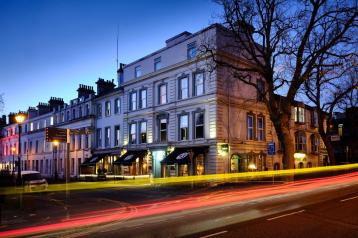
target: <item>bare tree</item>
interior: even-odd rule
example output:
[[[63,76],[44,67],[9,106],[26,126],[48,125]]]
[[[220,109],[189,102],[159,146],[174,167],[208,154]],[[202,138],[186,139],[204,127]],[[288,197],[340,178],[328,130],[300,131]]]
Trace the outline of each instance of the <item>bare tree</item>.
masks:
[[[294,167],[294,136],[290,129],[291,111],[294,100],[302,84],[311,76],[313,71],[319,64],[319,58],[324,54],[336,54],[340,48],[350,44],[352,35],[357,25],[357,1],[334,1],[319,0],[301,1],[271,0],[216,0],[223,8],[222,25],[226,27],[227,35],[232,39],[229,44],[214,48],[209,44],[203,46],[203,51],[210,55],[215,67],[224,67],[235,79],[252,86],[260,93],[269,113],[279,140],[282,142],[283,152],[283,164],[286,169]],[[257,78],[263,79],[265,83],[264,91],[258,83]],[[278,92],[285,98],[279,96]]]
[[[355,62],[356,55],[353,52],[349,57],[347,56],[348,60],[341,60],[341,55],[332,56],[326,55],[320,57],[320,63],[313,72],[311,77],[305,82],[303,91],[312,104],[313,103],[317,109],[318,129],[320,135],[325,145],[331,163],[336,164],[333,147],[331,141],[330,130],[333,120],[333,114],[335,110],[344,110],[349,107],[356,106],[358,98],[358,66]]]

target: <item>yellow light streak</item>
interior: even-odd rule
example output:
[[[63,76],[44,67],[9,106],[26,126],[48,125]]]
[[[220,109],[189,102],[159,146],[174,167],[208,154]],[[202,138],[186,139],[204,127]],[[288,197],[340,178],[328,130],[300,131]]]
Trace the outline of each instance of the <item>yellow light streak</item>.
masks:
[[[209,183],[214,182],[224,182],[233,179],[236,181],[249,181],[283,176],[287,176],[309,174],[324,172],[347,171],[358,169],[358,163],[353,164],[321,167],[281,170],[260,171],[254,172],[230,173],[226,174],[218,174],[202,175],[179,177],[153,178],[142,178],[123,180],[92,182],[74,182],[66,184],[50,184],[45,192],[56,192],[70,190],[68,191],[83,190],[101,189],[110,188],[118,188],[143,187],[155,185],[174,184],[182,184],[196,182],[205,182]],[[0,195],[6,195],[24,193],[23,189],[8,187],[0,190]],[[28,193],[43,192],[41,191],[32,191]]]

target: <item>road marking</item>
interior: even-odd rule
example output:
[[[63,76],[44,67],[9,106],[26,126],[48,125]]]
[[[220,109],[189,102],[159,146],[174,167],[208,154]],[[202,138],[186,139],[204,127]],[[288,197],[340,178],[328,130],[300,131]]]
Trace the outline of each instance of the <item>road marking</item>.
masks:
[[[269,221],[277,219],[288,216],[298,214],[303,212],[306,210],[301,210],[299,211],[290,213],[274,217],[266,219]]]
[[[344,202],[350,200],[352,200],[358,198],[358,196],[354,196],[356,197],[352,197],[341,200],[339,201]]]
[[[201,238],[206,238],[215,236],[223,234],[229,232],[225,230],[226,231],[223,231],[211,234],[204,236],[199,237]]]

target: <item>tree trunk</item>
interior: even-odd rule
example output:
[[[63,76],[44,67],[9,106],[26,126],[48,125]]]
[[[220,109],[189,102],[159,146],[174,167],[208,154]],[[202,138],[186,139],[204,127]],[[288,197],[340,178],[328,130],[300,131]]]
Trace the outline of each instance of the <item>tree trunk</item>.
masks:
[[[329,137],[329,135],[324,135],[322,136],[321,134],[321,137],[325,145],[329,159],[329,164],[331,165],[335,165],[336,163],[334,152],[334,151],[331,141]]]
[[[291,108],[291,104],[287,102],[283,103],[279,103],[275,102],[276,105],[274,107],[271,103],[270,112],[270,117],[275,129],[277,135],[282,147],[283,157],[282,161],[284,169],[293,169],[295,164],[293,155],[295,151],[294,144],[294,139],[291,134],[290,129]]]

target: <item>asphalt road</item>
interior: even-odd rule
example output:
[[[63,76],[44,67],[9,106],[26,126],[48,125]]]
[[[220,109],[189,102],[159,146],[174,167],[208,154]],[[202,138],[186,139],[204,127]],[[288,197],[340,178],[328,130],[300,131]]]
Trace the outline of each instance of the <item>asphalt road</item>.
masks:
[[[230,237],[234,238],[241,237],[248,237],[253,238],[257,237],[294,238],[310,237],[319,238],[343,238],[354,238],[358,237],[358,187],[354,189],[348,189],[349,193],[331,200],[285,212],[247,222],[239,223],[200,233],[195,234],[187,237],[204,238],[213,237],[222,238]]]
[[[347,175],[321,179],[306,180],[292,183],[252,187],[244,189],[219,189],[212,191],[196,192],[161,200],[155,199],[151,202],[139,203],[129,206],[121,204],[104,209],[96,210],[96,206],[91,208],[92,212],[78,212],[81,216],[74,216],[54,223],[54,220],[50,220],[48,225],[42,221],[40,226],[34,226],[17,229],[14,234],[37,237],[169,237],[179,237],[183,236],[196,237],[296,237],[318,237],[322,234],[326,237],[357,237],[358,217],[358,173]],[[150,197],[158,193],[148,191]],[[47,211],[49,216],[53,216],[51,209]],[[0,236],[12,233],[2,233],[0,228]],[[111,203],[103,199],[102,203]],[[35,232],[44,232],[35,236]],[[106,191],[113,195],[114,191]],[[159,195],[168,194],[163,191]]]
[[[230,199],[234,194],[211,194],[206,198],[209,202],[219,198],[222,201],[228,201],[215,206],[205,206],[193,209],[185,209],[170,213],[138,218],[129,217],[120,221],[84,228],[80,228],[67,232],[60,231],[50,234],[38,235],[37,237],[106,237],[213,237],[323,237],[358,237],[358,179],[354,181],[337,185],[323,186],[312,190],[293,192],[269,196],[259,196],[254,199],[245,200],[240,202],[234,202]],[[289,189],[311,186],[311,182],[289,185]],[[245,196],[254,196],[262,190],[249,190]],[[138,209],[130,212],[137,215],[142,212]],[[208,202],[203,198],[202,203]],[[172,206],[168,203],[167,207]],[[274,186],[271,190],[275,190]]]

